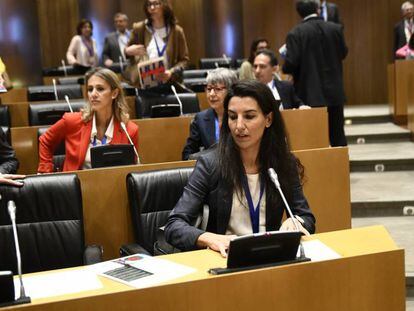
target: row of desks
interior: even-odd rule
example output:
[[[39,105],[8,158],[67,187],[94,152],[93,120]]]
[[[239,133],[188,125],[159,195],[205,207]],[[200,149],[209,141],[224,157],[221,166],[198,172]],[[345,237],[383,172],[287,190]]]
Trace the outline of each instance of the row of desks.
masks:
[[[165,118],[157,118],[132,120],[139,126],[139,151],[141,159],[143,163],[156,163],[178,161],[182,160],[182,151],[189,133],[189,127],[193,116],[181,116],[183,117]],[[281,112],[287,129],[289,143],[292,150],[301,150],[329,147],[328,125],[326,108],[316,108],[308,110],[286,110]],[[19,127],[11,129],[11,137],[12,145],[20,162],[19,172],[25,174],[33,174],[37,172],[38,160],[38,127]]]
[[[81,310],[198,310],[202,311],[223,310],[299,310],[316,311],[325,310],[348,311],[405,311],[404,250],[397,247],[383,227],[377,226],[312,235],[304,239],[311,240],[318,239],[342,256],[339,259],[282,266],[217,276],[208,275],[207,270],[213,267],[225,267],[225,261],[219,254],[211,250],[205,250],[161,256],[165,259],[194,268],[196,271],[186,276],[160,285],[142,289],[135,289],[103,277],[99,277],[103,287],[99,289],[35,300],[29,305],[15,307],[11,309],[52,311]],[[49,276],[58,271],[35,273],[38,276]],[[52,283],[43,286],[53,286]],[[82,268],[73,268],[72,271]]]

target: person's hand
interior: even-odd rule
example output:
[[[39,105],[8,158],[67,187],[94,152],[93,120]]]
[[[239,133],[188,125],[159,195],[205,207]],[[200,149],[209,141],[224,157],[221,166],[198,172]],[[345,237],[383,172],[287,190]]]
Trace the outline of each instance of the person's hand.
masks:
[[[311,109],[311,106],[305,105],[301,105],[300,107],[299,105],[299,110],[304,110]]]
[[[19,181],[13,180],[16,179],[21,179],[25,178],[25,175],[9,174],[0,174],[0,184],[6,184],[16,186],[23,186],[23,183]]]
[[[235,235],[221,235],[208,232],[204,232],[206,233],[201,234],[198,239],[197,242],[197,246],[202,247],[200,248],[206,247],[211,249],[220,253],[223,258],[227,257],[227,252],[226,252],[229,246],[230,241],[236,237]]]
[[[162,81],[164,83],[168,82],[170,79],[172,75],[172,72],[170,70],[166,70],[166,71],[162,73],[158,76],[158,80]]]
[[[139,56],[141,57],[145,55],[146,53],[146,49],[144,45],[138,44],[134,44],[125,48],[125,52],[127,55],[134,56]]]
[[[279,230],[280,231],[296,231],[296,227],[295,224],[296,222],[298,229],[299,227],[299,231],[308,236],[311,234],[302,226],[304,224],[304,220],[300,217],[296,215],[294,216],[295,217],[294,219],[290,218],[286,219],[282,224]]]
[[[108,59],[105,60],[104,64],[106,67],[110,67],[113,63],[113,61],[112,60],[108,58]]]

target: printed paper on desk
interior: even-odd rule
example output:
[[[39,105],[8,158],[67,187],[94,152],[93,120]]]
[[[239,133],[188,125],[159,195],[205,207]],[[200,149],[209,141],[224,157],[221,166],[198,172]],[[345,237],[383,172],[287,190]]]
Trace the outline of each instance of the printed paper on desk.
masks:
[[[50,272],[43,274],[31,276],[23,276],[23,281],[25,289],[27,295],[33,299],[45,298],[75,293],[102,288],[102,284],[96,274],[84,268],[77,270],[72,270],[61,272]],[[14,281],[16,295],[20,295],[20,284],[19,279],[15,276]]]
[[[304,248],[305,254],[305,256],[311,259],[311,261],[319,261],[335,259],[337,259],[343,257],[341,256],[325,244],[323,243],[319,240],[312,240],[308,241],[303,241],[302,244]]]
[[[184,276],[195,272],[196,269],[169,261],[169,260],[153,257],[141,254],[139,254],[97,264],[90,266],[93,271],[100,275],[128,285],[137,288],[142,288],[156,285]],[[135,279],[127,281],[127,278],[123,278],[114,277],[114,271],[118,269],[121,270],[125,270],[129,267],[133,267],[136,271],[138,275]]]

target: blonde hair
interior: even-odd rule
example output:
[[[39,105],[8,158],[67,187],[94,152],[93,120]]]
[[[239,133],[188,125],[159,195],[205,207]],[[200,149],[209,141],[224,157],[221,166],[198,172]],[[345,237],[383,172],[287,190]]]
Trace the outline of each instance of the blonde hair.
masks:
[[[113,99],[112,108],[113,114],[117,121],[127,123],[129,119],[129,108],[126,102],[121,83],[118,77],[112,70],[105,68],[100,67],[96,67],[88,71],[85,75],[86,100],[86,104],[82,110],[82,119],[85,123],[92,119],[93,113],[87,94],[88,81],[92,76],[96,76],[102,79],[107,82],[110,86],[112,91],[117,89],[118,93],[117,98]]]

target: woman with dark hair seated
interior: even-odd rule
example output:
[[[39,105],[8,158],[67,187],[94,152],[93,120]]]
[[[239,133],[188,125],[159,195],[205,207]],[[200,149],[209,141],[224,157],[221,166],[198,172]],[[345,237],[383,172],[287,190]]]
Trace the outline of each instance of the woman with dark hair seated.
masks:
[[[121,124],[123,123],[137,150],[138,148],[138,128],[136,124],[129,121],[128,106],[125,100],[122,87],[118,77],[111,69],[97,67],[87,72],[85,77],[85,81],[87,97],[87,103],[81,112],[65,113],[62,118],[48,129],[39,139],[39,161],[38,172],[43,173],[54,172],[53,158],[54,152],[61,142],[65,141],[65,158],[63,171],[71,171],[91,168],[91,162],[90,151],[92,147],[110,144],[129,144],[129,140],[127,135],[123,129]]]
[[[252,80],[256,79],[254,73],[253,63],[258,51],[264,49],[269,49],[269,44],[267,39],[263,38],[258,38],[253,41],[251,45],[250,50],[249,58],[242,63],[239,72],[239,79],[242,80]]]
[[[169,243],[182,250],[189,250],[208,247],[226,256],[226,250],[232,237],[259,232],[279,230],[294,231],[296,223],[304,234],[314,233],[315,227],[315,219],[303,194],[301,182],[303,175],[303,167],[289,150],[283,122],[272,93],[267,86],[257,81],[250,80],[236,83],[229,91],[224,102],[223,122],[218,146],[200,157],[180,199],[171,213],[165,229],[166,238]],[[268,174],[268,168],[274,168],[279,177],[279,181],[294,215],[295,219],[289,218],[282,223],[282,218],[285,207]],[[198,217],[202,212],[204,204],[209,205],[209,215],[206,232],[194,226]]]
[[[207,100],[210,106],[210,108],[196,114],[190,126],[190,136],[188,137],[182,153],[182,160],[188,160],[191,154],[200,152],[202,148],[207,149],[218,142],[224,110],[223,103],[227,93],[230,88],[237,80],[237,76],[235,72],[226,68],[218,68],[208,72],[207,79],[206,92]]]
[[[140,62],[165,56],[166,66],[167,70],[158,77],[163,83],[175,81],[181,79],[181,73],[187,67],[189,59],[189,54],[185,35],[182,27],[178,25],[174,13],[167,0],[145,0],[143,9],[147,18],[146,20],[133,24],[133,28],[129,42],[125,49],[125,53],[130,59],[129,75],[128,79],[135,85],[138,81],[138,72],[135,66]]]

